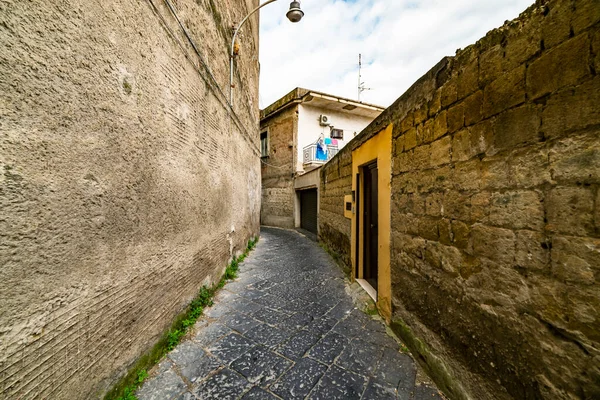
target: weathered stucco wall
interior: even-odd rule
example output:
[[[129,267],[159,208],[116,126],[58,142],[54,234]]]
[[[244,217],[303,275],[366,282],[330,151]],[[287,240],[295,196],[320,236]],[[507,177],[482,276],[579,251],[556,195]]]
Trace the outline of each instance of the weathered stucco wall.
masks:
[[[392,122],[394,126],[392,200],[392,271],[394,326],[428,365],[450,397],[479,399],[600,398],[600,171],[600,5],[594,0],[539,1],[517,19],[492,32],[480,41],[434,67],[322,170],[323,194],[332,193],[330,211],[321,213],[321,239],[346,247],[348,222],[332,229],[343,213],[342,195],[350,193],[350,181],[339,166],[351,150]]]
[[[296,156],[296,143],[295,139],[298,127],[298,114],[296,105],[293,105],[261,121],[261,132],[268,132],[269,156],[262,159],[261,169],[262,183],[261,222],[264,225],[288,228],[294,228],[295,224],[294,209],[295,196],[294,183]]]
[[[173,5],[203,58],[197,55],[163,0],[86,2],[72,1],[30,2],[7,0],[0,2],[0,198],[0,398],[34,398],[69,399],[99,398],[138,357],[147,350],[203,285],[218,280],[230,256],[245,247],[246,241],[259,230],[260,180],[258,129],[258,17],[247,24],[238,62],[235,108],[240,118],[229,119],[226,98],[219,90],[229,88],[228,44],[232,22],[240,20],[259,0],[178,0]]]

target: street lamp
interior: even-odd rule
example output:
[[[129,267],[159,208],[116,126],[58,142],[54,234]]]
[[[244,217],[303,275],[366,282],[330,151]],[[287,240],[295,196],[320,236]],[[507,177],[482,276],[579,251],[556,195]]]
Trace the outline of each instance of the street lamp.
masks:
[[[233,108],[233,74],[235,53],[235,43],[237,35],[241,28],[251,15],[263,7],[278,0],[268,0],[253,10],[241,21],[237,27],[234,27],[234,32],[231,45],[230,62],[230,104]],[[301,10],[299,1],[292,1],[290,4],[290,8],[286,15],[289,20],[293,23],[296,23],[300,21],[304,15],[304,12]]]

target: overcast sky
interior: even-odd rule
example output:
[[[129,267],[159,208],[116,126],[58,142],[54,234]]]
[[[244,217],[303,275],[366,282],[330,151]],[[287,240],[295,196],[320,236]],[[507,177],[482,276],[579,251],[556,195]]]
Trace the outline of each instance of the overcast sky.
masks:
[[[363,55],[362,81],[374,90],[363,92],[361,100],[387,107],[433,66],[445,56],[455,54],[456,50],[472,44],[491,30],[514,18],[535,1],[533,0],[301,0],[301,5],[306,15],[300,23],[292,24],[285,17],[290,1],[280,0],[261,9],[260,50],[261,75],[260,82],[260,107],[264,108],[297,86],[353,99],[357,99],[358,73],[358,53]]]

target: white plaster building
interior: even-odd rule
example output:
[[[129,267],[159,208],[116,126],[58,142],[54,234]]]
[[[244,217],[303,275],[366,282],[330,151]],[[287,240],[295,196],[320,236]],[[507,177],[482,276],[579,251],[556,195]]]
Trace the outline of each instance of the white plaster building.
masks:
[[[262,193],[261,224],[279,226],[288,228],[301,227],[317,234],[319,171],[299,180],[300,176],[321,166],[347,144],[383,111],[383,107],[301,88],[297,88],[261,111]],[[316,144],[320,140],[321,145]]]

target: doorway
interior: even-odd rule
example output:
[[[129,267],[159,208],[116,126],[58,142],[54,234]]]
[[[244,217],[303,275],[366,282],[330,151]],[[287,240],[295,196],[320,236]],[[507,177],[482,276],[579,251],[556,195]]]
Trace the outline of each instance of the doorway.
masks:
[[[351,228],[351,256],[355,279],[376,302],[381,314],[388,322],[391,318],[391,265],[390,261],[391,235],[391,190],[392,174],[391,155],[393,126],[390,125],[363,143],[352,151],[352,194],[353,208]]]
[[[301,222],[301,228],[313,233],[316,234],[318,233],[318,196],[317,189],[301,190],[300,193],[300,200]]]
[[[363,190],[362,192],[364,197],[363,216],[364,257],[363,258],[363,278],[370,284],[373,289],[377,290],[378,286],[378,185],[378,170],[376,162],[362,168],[363,172]]]

